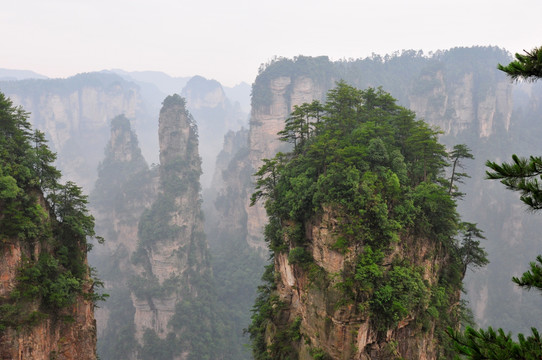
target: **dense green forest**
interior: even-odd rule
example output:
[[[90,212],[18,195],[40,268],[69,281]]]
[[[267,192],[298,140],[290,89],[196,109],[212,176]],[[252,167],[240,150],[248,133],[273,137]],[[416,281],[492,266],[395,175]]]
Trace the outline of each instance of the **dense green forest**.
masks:
[[[16,286],[7,296],[0,299],[0,332],[9,328],[19,330],[37,323],[46,318],[50,318],[71,321],[68,309],[80,295],[95,302],[105,299],[105,295],[96,292],[102,283],[93,276],[93,271],[87,265],[86,256],[92,245],[87,239],[95,237],[94,219],[87,210],[87,198],[82,193],[81,189],[72,182],[60,183],[61,173],[52,165],[56,157],[47,146],[44,134],[38,130],[32,131],[27,114],[22,108],[13,106],[11,101],[0,93],[0,245],[3,250],[20,246],[23,255],[16,280]]]
[[[308,224],[326,212],[332,212],[339,222],[336,240],[331,249],[341,253],[355,252],[355,263],[343,269],[334,289],[340,289],[342,299],[335,306],[356,305],[356,310],[370,317],[374,327],[383,334],[408,316],[414,317],[419,324],[419,331],[434,331],[439,343],[441,356],[450,356],[449,340],[445,332],[446,327],[457,327],[464,313],[457,305],[466,268],[486,265],[487,260],[479,242],[483,235],[475,224],[462,222],[456,211],[457,190],[453,182],[459,172],[446,177],[449,155],[443,145],[438,142],[438,132],[421,120],[417,120],[414,113],[397,105],[395,99],[381,89],[359,90],[341,82],[329,92],[325,103],[314,102],[296,106],[279,135],[283,141],[293,144],[293,151],[286,153],[279,153],[272,159],[266,159],[257,173],[256,191],[252,196],[252,204],[263,198],[269,218],[265,231],[265,238],[273,255],[287,253],[289,263],[309,273],[309,277],[314,284],[326,284],[319,290],[329,291],[332,274],[328,274],[314,262],[310,250],[310,240],[306,237]],[[275,265],[270,264],[264,275],[264,285],[260,286],[249,331],[256,359],[294,359],[303,336],[300,332],[300,321],[280,326],[282,304],[276,293]],[[436,245],[434,256],[442,262],[436,274],[437,280],[432,282],[423,276],[423,268],[412,259],[400,255],[396,248],[407,248],[422,240]],[[450,156],[457,161],[471,157],[467,147],[461,145]],[[271,332],[269,325],[274,323],[277,328]]]

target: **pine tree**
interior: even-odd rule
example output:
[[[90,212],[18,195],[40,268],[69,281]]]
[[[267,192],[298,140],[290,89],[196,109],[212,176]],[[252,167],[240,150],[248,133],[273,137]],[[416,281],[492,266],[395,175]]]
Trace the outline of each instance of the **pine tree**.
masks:
[[[471,151],[467,145],[463,144],[457,144],[450,153],[449,156],[452,162],[452,173],[450,179],[449,190],[449,194],[455,197],[461,198],[465,194],[458,191],[456,183],[463,183],[463,178],[469,178],[470,176],[466,173],[459,172],[458,170],[464,168],[462,161],[462,159],[473,159],[474,157],[470,151]]]

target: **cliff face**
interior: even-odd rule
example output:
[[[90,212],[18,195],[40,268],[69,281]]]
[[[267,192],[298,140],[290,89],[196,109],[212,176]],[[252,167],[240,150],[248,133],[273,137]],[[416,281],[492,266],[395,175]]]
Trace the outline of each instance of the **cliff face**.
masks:
[[[80,295],[72,305],[57,314],[40,318],[37,313],[33,324],[20,329],[10,328],[0,331],[0,359],[46,359],[53,358],[61,360],[96,359],[96,322],[94,318],[94,304]],[[8,298],[19,282],[17,278],[19,270],[25,259],[42,256],[52,250],[38,246],[31,250],[20,241],[7,241],[0,250],[0,271],[2,275],[0,289],[0,298]],[[38,311],[40,307],[40,301],[34,301],[26,304],[26,311]],[[87,293],[91,291],[89,283],[83,288],[83,292]]]
[[[277,133],[284,128],[284,120],[288,118],[294,107],[316,99],[321,100],[328,89],[309,77],[292,75],[275,77],[271,78],[268,83],[267,104],[253,104],[251,114],[248,141],[249,150],[245,165],[254,171],[262,165],[262,159],[272,158],[278,151],[289,148],[278,140]],[[267,221],[265,210],[260,203],[250,207],[250,198],[251,192],[249,188],[243,200],[247,219],[246,221],[247,235],[246,239],[249,245],[256,248],[265,248],[266,246],[263,240],[263,228]]]
[[[275,256],[275,267],[278,299],[283,307],[277,316],[277,326],[271,324],[268,331],[268,346],[272,346],[273,341],[277,341],[273,336],[286,326],[299,322],[299,332],[304,340],[299,342],[296,349],[299,353],[299,359],[313,359],[316,353],[326,354],[331,359],[392,359],[396,358],[413,359],[437,359],[439,354],[433,324],[423,331],[419,315],[410,315],[399,322],[395,328],[384,331],[375,326],[375,316],[360,310],[359,304],[353,303],[343,306],[339,305],[345,296],[340,290],[340,281],[336,274],[343,274],[355,265],[363,251],[361,246],[351,246],[343,253],[331,249],[340,235],[338,225],[341,220],[329,209],[319,218],[314,220],[307,227],[308,250],[321,272],[317,279],[311,271],[290,262],[286,252]],[[424,281],[431,287],[437,285],[439,269],[446,265],[447,261],[436,244],[428,239],[400,239],[401,245],[397,244],[383,262],[391,265],[393,257],[415,259],[413,265],[424,270]],[[455,300],[459,301],[459,289],[454,296]]]
[[[192,110],[198,110],[206,108],[225,108],[227,100],[224,92],[220,83],[214,80],[208,80],[200,76],[195,76],[190,79],[184,88],[181,94],[186,100]]]
[[[433,73],[422,75],[416,87],[424,90],[414,91],[409,96],[409,108],[434,125],[439,127],[447,135],[455,137],[467,131],[471,131],[480,138],[488,138],[495,135],[500,131],[509,131],[513,107],[512,88],[509,82],[503,78],[490,84],[483,84],[489,88],[482,90],[478,88],[482,86],[471,72],[464,73],[454,79],[447,78],[443,71],[439,70]]]
[[[43,133],[32,130],[26,114],[22,109],[14,107],[12,102],[0,92],[0,117],[2,121],[0,137],[3,150],[0,159],[0,358],[5,359],[96,359],[96,324],[94,318],[94,304],[102,297],[94,292],[99,285],[88,266],[87,253],[91,246],[86,240],[94,236],[94,219],[88,214],[86,198],[74,183],[59,184],[58,180],[62,175],[52,164],[56,156],[48,148]]]
[[[204,210],[206,218],[214,221],[206,221],[206,232],[210,241],[218,242],[218,239],[226,234],[231,237],[246,238],[246,221],[231,221],[231,219],[242,219],[246,218],[244,203],[251,169],[245,162],[248,151],[247,143],[248,139],[248,130],[242,129],[236,132],[231,131],[226,134],[222,151],[217,156],[214,175],[211,187],[204,192]]]

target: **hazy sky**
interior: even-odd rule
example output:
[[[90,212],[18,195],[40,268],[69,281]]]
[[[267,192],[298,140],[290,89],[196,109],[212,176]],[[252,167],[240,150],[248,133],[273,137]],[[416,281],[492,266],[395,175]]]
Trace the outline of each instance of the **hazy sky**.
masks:
[[[459,46],[490,45],[504,47],[512,53],[542,45],[542,0],[457,0],[451,1],[425,0],[190,0],[3,0],[0,9],[0,29],[2,36],[0,47],[0,68],[32,70],[50,77],[65,77],[81,72],[118,68],[129,71],[144,70],[162,71],[173,76],[190,76],[198,74],[230,86],[243,81],[250,83],[254,80],[259,66],[275,56],[327,55],[333,60],[365,57],[374,53],[382,55],[403,49],[431,51]]]

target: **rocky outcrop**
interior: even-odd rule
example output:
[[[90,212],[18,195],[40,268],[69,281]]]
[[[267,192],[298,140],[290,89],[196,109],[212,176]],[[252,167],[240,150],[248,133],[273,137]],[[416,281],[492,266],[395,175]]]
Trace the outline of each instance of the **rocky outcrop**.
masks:
[[[186,100],[192,110],[199,110],[205,108],[214,108],[219,107],[224,108],[227,102],[225,94],[220,83],[215,80],[208,80],[200,76],[195,76],[190,79],[184,88],[181,94]]]
[[[223,340],[219,336],[222,319],[215,318],[215,299],[212,274],[203,223],[199,179],[201,172],[201,160],[198,154],[198,140],[196,123],[186,108],[185,100],[177,94],[164,99],[159,121],[160,165],[149,168],[143,158],[129,120],[122,115],[111,121],[111,138],[105,152],[106,156],[99,168],[99,177],[92,198],[98,214],[97,222],[107,241],[93,260],[105,280],[110,299],[97,313],[100,320],[98,350],[101,357],[108,358],[146,359],[158,355],[170,359],[180,359],[204,357],[221,358],[217,351]],[[202,343],[201,338],[213,334],[213,344]]]
[[[40,308],[39,300],[27,304],[26,311],[36,311],[36,318],[33,324],[24,326],[20,329],[8,328],[0,332],[0,358],[17,360],[32,359],[46,359],[53,358],[61,360],[74,360],[78,359],[89,360],[96,359],[96,322],[94,318],[94,304],[83,296],[79,295],[74,303],[54,316],[40,317],[37,312]],[[0,293],[0,298],[8,297],[18,284],[18,272],[24,260],[33,256],[38,257],[43,253],[51,250],[38,246],[31,250],[20,241],[9,241],[4,243],[0,249],[0,272],[1,276]],[[90,285],[86,284],[83,290],[86,294],[91,291]]]
[[[156,351],[149,339],[154,337],[171,349],[171,357],[177,359],[186,359],[189,355],[197,357],[207,353],[213,353],[213,347],[190,339],[201,336],[201,331],[206,330],[208,335],[216,332],[212,329],[213,307],[207,308],[214,300],[212,292],[212,278],[207,245],[203,229],[203,220],[201,209],[199,178],[201,171],[201,161],[198,154],[197,130],[193,119],[186,109],[185,100],[178,95],[168,96],[164,101],[159,121],[160,159],[159,178],[160,184],[157,198],[149,210],[144,212],[139,223],[139,239],[138,246],[132,257],[138,273],[131,281],[130,287],[135,311],[134,316],[135,336],[141,347],[140,355]],[[197,307],[205,305],[205,312]]]
[[[342,82],[328,93],[327,101],[323,106],[327,111],[316,128],[305,141],[298,141],[291,151],[279,154],[263,164],[257,172],[257,188],[252,200],[264,200],[269,220],[264,233],[273,262],[262,278],[264,285],[260,286],[249,331],[253,341],[254,358],[351,359],[357,360],[403,358],[434,360],[451,357],[449,340],[444,334],[447,327],[458,328],[461,311],[457,309],[462,285],[463,269],[471,264],[455,254],[473,250],[453,239],[460,226],[453,199],[445,186],[429,180],[444,169],[439,156],[422,160],[417,145],[444,149],[425,122],[416,120],[415,114],[399,106],[382,90],[358,90]],[[426,161],[435,164],[429,171],[422,166]],[[386,133],[386,141],[374,135]]]
[[[513,86],[496,68],[497,63],[506,63],[510,57],[504,50],[493,48],[458,48],[428,56],[406,52],[397,56],[375,57],[370,59],[312,64],[305,59],[283,59],[272,62],[261,70],[253,86],[248,148],[242,151],[230,164],[230,172],[234,174],[254,174],[263,158],[272,158],[277,151],[284,150],[285,144],[277,141],[277,132],[281,130],[294,105],[315,99],[322,100],[323,94],[330,89],[335,79],[342,79],[361,88],[382,86],[404,106],[413,110],[428,123],[438,127],[444,132],[443,140],[449,148],[458,143],[466,143],[480,159],[475,165],[468,164],[467,172],[473,176],[464,189],[468,196],[464,206],[460,202],[460,208],[468,221],[478,222],[490,240],[485,245],[490,255],[502,252],[502,248],[509,239],[503,238],[504,231],[494,227],[494,218],[504,218],[507,211],[498,206],[489,206],[501,215],[488,215],[488,204],[495,204],[497,198],[503,198],[503,193],[495,194],[496,187],[483,180],[484,163],[488,156],[507,156],[503,144],[518,138],[517,127],[520,122],[519,114],[538,113],[535,105],[536,100],[529,89],[524,90],[523,108],[519,112],[516,103],[519,98],[512,93]],[[251,184],[239,192],[243,197],[243,211],[222,213],[223,221],[227,223],[241,223],[246,229],[246,242],[252,246],[263,248],[263,226],[268,221],[262,205],[249,206],[254,180],[252,176]],[[503,288],[502,279],[509,279],[512,272],[504,270],[500,264],[496,270],[491,263],[492,272],[482,271],[475,276],[479,279],[475,281],[470,271],[467,277],[467,284],[475,313],[482,316],[488,312],[487,300],[494,299],[492,308],[503,306],[494,296],[488,296],[487,277],[500,278],[498,287]],[[327,259],[339,269],[342,256],[324,248],[321,252],[313,253],[315,259]],[[226,181],[226,188],[239,187],[240,177],[236,175]],[[292,279],[293,270],[284,267],[282,276],[286,279]],[[517,299],[517,292],[510,283],[510,298]],[[295,293],[298,284],[284,286]],[[509,223],[505,228],[518,228]],[[522,269],[513,269],[517,275]],[[503,320],[503,326],[511,322]],[[488,324],[486,320],[481,319],[483,324]],[[495,320],[495,310],[491,316]],[[511,149],[508,154],[517,152]],[[509,219],[512,223],[518,219]]]
[[[340,305],[345,296],[340,289],[340,276],[354,267],[363,252],[363,246],[351,246],[342,253],[332,249],[340,235],[340,220],[329,207],[322,215],[308,224],[306,234],[309,245],[308,249],[317,267],[309,269],[290,262],[287,253],[275,254],[275,275],[277,292],[280,309],[274,323],[268,326],[268,346],[272,346],[272,341],[279,341],[275,334],[297,322],[299,334],[303,340],[295,345],[300,359],[313,359],[315,353],[325,354],[330,359],[354,359],[358,360],[403,358],[408,359],[436,359],[438,354],[438,341],[435,337],[434,324],[422,326],[421,314],[411,315],[400,321],[395,328],[383,331],[375,326],[376,320],[366,311],[362,310],[359,303]],[[433,241],[426,239],[404,238],[398,243],[382,263],[391,264],[394,257],[414,260],[412,266],[424,269],[424,279],[428,287],[434,287],[438,281],[439,274],[448,261],[442,252],[440,246]],[[453,297],[459,301],[459,288]]]

